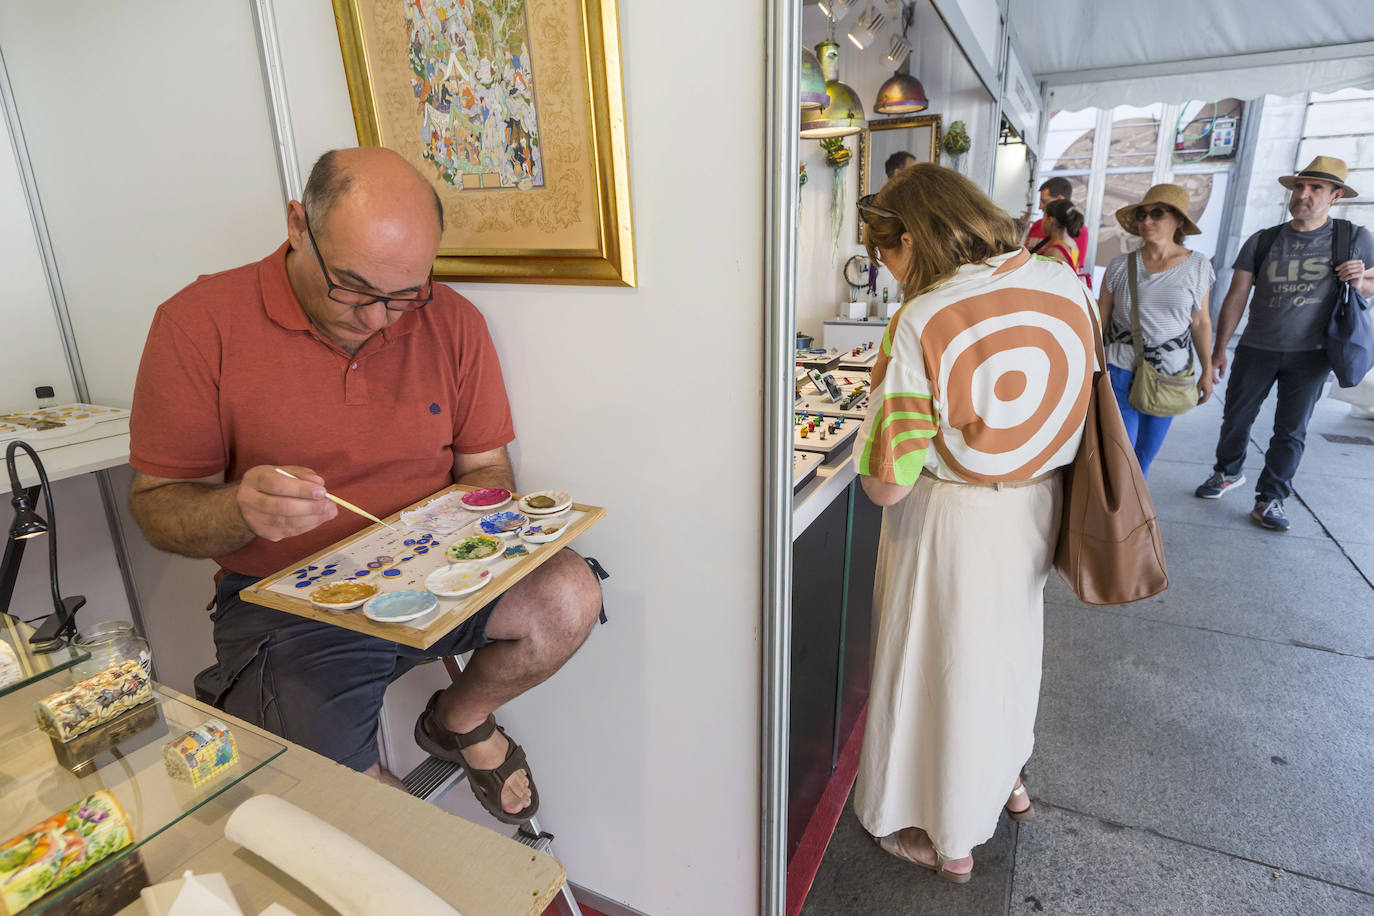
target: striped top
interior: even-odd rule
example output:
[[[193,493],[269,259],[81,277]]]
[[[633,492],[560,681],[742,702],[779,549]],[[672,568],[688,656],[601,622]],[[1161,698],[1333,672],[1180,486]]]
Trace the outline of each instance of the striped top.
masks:
[[[1020,250],[961,267],[951,279],[905,303],[888,325],[874,369],[869,412],[858,432],[854,455],[858,473],[903,486],[914,484],[924,467],[944,480],[985,483],[1026,480],[1073,462],[1081,439],[1095,363],[1090,296],[1077,276],[1062,263]]]
[[[1138,262],[1139,313],[1147,359],[1157,370],[1170,374],[1186,371],[1193,359],[1190,343],[1191,316],[1200,309],[1215,280],[1215,273],[1210,260],[1200,252],[1192,250],[1185,259],[1173,267],[1154,273],[1146,271],[1142,257]],[[1113,294],[1114,303],[1108,327],[1105,332],[1107,362],[1111,365],[1128,370],[1134,370],[1135,360],[1131,327],[1131,302],[1128,273],[1128,254],[1116,256],[1106,267],[1102,287]]]

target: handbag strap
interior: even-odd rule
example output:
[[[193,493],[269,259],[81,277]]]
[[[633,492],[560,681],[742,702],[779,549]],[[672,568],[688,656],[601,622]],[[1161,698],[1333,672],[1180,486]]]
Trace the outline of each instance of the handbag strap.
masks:
[[[1128,256],[1128,286],[1131,300],[1130,306],[1132,337],[1132,344],[1134,352],[1134,365],[1137,370],[1144,363],[1144,356],[1143,333],[1139,317],[1138,300],[1138,263],[1139,255],[1138,251],[1131,251]]]
[[[1138,301],[1138,283],[1137,264],[1140,256],[1138,250],[1128,253],[1128,283],[1131,301],[1131,315],[1132,343],[1135,356],[1134,366],[1137,370],[1145,361],[1142,325],[1139,318]],[[1190,367],[1193,359],[1193,349],[1191,331],[1185,331],[1187,339],[1185,345],[1188,352]]]

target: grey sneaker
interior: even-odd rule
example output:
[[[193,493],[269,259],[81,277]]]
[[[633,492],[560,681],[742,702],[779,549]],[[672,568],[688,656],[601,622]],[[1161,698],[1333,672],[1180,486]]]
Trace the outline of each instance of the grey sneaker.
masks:
[[[1233,476],[1228,476],[1219,471],[1214,471],[1212,475],[1202,484],[1195,489],[1195,496],[1208,499],[1217,499],[1225,492],[1245,483],[1246,479],[1243,473]]]
[[[1272,530],[1287,531],[1290,526],[1290,522],[1285,512],[1282,500],[1278,499],[1261,499],[1256,502],[1251,514],[1252,518],[1263,527]]]

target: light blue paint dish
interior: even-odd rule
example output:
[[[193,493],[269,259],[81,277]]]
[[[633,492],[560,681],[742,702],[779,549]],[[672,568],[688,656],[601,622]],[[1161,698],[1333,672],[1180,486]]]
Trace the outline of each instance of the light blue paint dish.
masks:
[[[364,613],[368,618],[382,622],[404,622],[412,620],[431,612],[438,607],[438,599],[430,592],[419,590],[404,590],[378,595],[368,601],[364,608]]]

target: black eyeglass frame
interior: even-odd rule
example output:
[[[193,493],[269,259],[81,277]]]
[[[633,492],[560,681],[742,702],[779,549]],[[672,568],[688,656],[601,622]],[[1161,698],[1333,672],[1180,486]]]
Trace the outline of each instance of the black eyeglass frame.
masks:
[[[308,237],[324,278],[328,287],[328,299],[355,308],[365,308],[380,302],[384,304],[386,309],[393,311],[415,311],[421,309],[432,301],[434,288],[434,271],[431,267],[425,288],[429,294],[412,298],[404,297],[383,296],[341,285],[334,282],[320,252],[310,224],[308,213],[302,208]],[[336,297],[335,292],[344,293],[366,298],[364,302],[350,302]],[[403,305],[396,305],[392,303],[406,303]]]
[[[1149,209],[1139,205],[1132,214],[1136,222],[1148,216],[1152,220],[1156,222],[1160,220],[1166,215],[1171,215],[1178,216],[1177,211],[1172,207],[1165,205],[1157,205]]]

